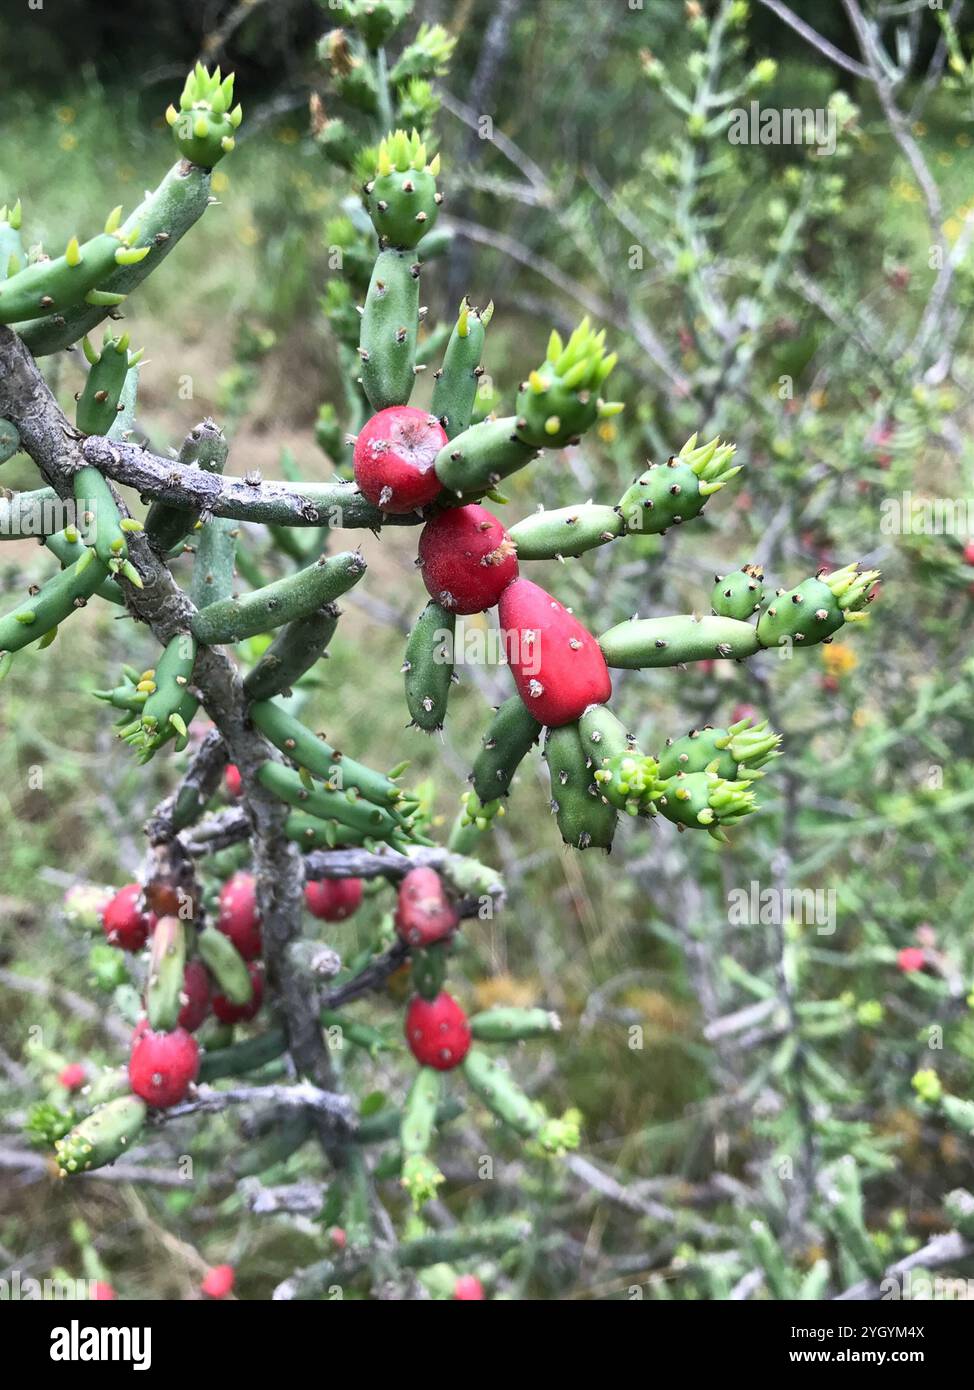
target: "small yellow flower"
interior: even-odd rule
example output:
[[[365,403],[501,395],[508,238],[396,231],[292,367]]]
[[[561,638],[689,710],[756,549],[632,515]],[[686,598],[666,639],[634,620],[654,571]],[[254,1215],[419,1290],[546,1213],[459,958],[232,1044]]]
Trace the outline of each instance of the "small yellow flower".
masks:
[[[854,650],[849,645],[836,641],[829,645],[823,645],[821,649],[822,662],[829,674],[839,676],[846,674],[854,669],[858,663],[858,659]]]
[[[809,393],[808,402],[812,409],[817,410],[823,409],[827,403],[828,398],[827,392],[821,389],[815,389]]]
[[[78,142],[77,137],[69,132],[65,132],[59,139],[59,147],[65,151],[71,151],[77,146]]]
[[[617,429],[614,423],[610,421],[605,421],[598,426],[598,437],[605,443],[611,443],[617,438]]]
[[[955,144],[963,148],[968,147],[971,143],[971,137],[969,133],[965,131],[962,131],[957,134],[955,138]]]
[[[246,246],[253,246],[257,244],[259,240],[259,234],[255,226],[251,223],[247,223],[240,227],[238,234],[240,241]]]
[[[954,156],[948,151],[943,151],[938,154],[937,159],[938,162],[941,166],[948,167],[952,166],[954,162]]]
[[[956,241],[960,233],[962,224],[959,218],[951,216],[943,225],[942,229],[947,240],[952,244]]]
[[[913,133],[918,138],[923,138],[927,133],[927,127],[925,123],[921,121],[916,121],[913,126]]]
[[[59,108],[56,113],[57,120],[61,123],[66,125],[72,123],[76,118],[76,112],[73,107],[65,105]]]
[[[537,1003],[539,992],[536,985],[526,980],[519,980],[508,974],[502,974],[478,982],[474,987],[474,995],[479,1008],[484,1009],[499,1005],[507,1005],[521,1007],[530,1007]]]
[[[230,185],[230,178],[224,171],[217,169],[211,174],[211,188],[214,193],[221,193],[226,191]]]

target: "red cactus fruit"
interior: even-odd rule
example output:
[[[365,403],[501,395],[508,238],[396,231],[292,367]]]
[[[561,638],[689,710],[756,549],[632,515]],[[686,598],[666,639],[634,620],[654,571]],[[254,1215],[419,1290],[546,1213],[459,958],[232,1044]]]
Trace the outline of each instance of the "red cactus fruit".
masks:
[[[974,540],[970,540],[965,546],[963,552],[963,559],[965,564],[974,566]]]
[[[405,1034],[408,1045],[415,1058],[422,1064],[443,1071],[453,1069],[463,1061],[471,1045],[471,1031],[465,1012],[456,1000],[444,991],[433,1000],[428,1001],[419,996],[413,998],[407,1011],[405,1023]]]
[[[430,867],[417,867],[405,875],[399,886],[397,907],[395,915],[395,929],[402,940],[411,946],[426,947],[451,936],[459,923],[459,913],[447,896],[439,875]]]
[[[919,947],[904,947],[897,954],[897,966],[903,973],[911,973],[923,969],[926,959],[924,950]]]
[[[419,540],[418,551],[424,583],[431,597],[444,608],[460,614],[483,612],[495,605],[504,589],[518,576],[516,549],[502,523],[486,509],[477,504],[447,510],[432,518],[424,527]]]
[[[159,1032],[146,1028],[137,1038],[132,1048],[129,1063],[129,1080],[134,1093],[156,1108],[165,1108],[176,1104],[184,1098],[190,1085],[197,1077],[199,1066],[199,1049],[195,1040],[185,1029],[179,1028],[167,1033]]]
[[[234,1267],[228,1264],[222,1264],[209,1269],[200,1286],[202,1293],[212,1299],[224,1299],[232,1292],[235,1281],[235,1272]]]
[[[210,979],[208,971],[201,960],[194,958],[187,962],[184,971],[182,994],[185,998],[178,1016],[178,1025],[189,1033],[195,1032],[206,1018],[210,1009]]]
[[[112,1285],[104,1281],[96,1281],[93,1286],[91,1297],[93,1301],[113,1301],[117,1299],[117,1295]]]
[[[438,495],[442,486],[434,470],[434,463],[441,448],[448,442],[446,433],[435,416],[409,406],[395,406],[380,411],[365,424],[357,437],[353,457],[355,477],[361,492],[385,513],[403,514],[427,505]]]
[[[760,716],[757,710],[753,705],[745,703],[738,703],[733,707],[730,717],[730,723],[733,724],[745,719],[749,719],[753,722],[759,722]]]
[[[345,1229],[334,1225],[328,1232],[329,1238],[332,1244],[337,1250],[341,1251],[345,1249],[347,1244],[347,1235]]]
[[[242,792],[242,778],[239,770],[235,764],[229,763],[226,768],[224,774],[224,780],[227,793],[232,797],[239,797]]]
[[[139,884],[133,883],[122,887],[104,908],[102,914],[102,924],[109,943],[127,951],[136,952],[144,946],[153,924],[151,915],[142,909],[142,890]]]
[[[363,881],[357,878],[308,881],[305,886],[305,901],[307,909],[314,917],[331,922],[342,921],[353,915],[360,905],[363,897]]]
[[[69,1090],[76,1090],[85,1084],[87,1075],[85,1066],[81,1063],[74,1062],[65,1066],[58,1075],[58,1081],[60,1085]]]
[[[453,1299],[459,1301],[481,1301],[485,1299],[485,1295],[482,1283],[474,1274],[464,1274],[457,1277],[454,1287]]]
[[[253,989],[252,999],[247,1003],[242,1005],[233,1004],[225,995],[214,994],[211,999],[211,1006],[214,1014],[222,1023],[234,1023],[252,1020],[258,1013],[262,1003],[264,982],[262,969],[259,964],[251,962],[248,967]]]
[[[597,641],[576,618],[544,589],[528,580],[518,578],[502,592],[499,607],[500,625],[504,631],[508,658],[518,691],[527,709],[540,723],[555,727],[575,721],[590,705],[607,703],[613,689],[607,666]]]
[[[262,942],[256,890],[256,882],[252,875],[241,872],[232,875],[222,887],[219,896],[219,910],[216,924],[218,929],[230,939],[242,957],[247,960],[257,959],[261,954]]]

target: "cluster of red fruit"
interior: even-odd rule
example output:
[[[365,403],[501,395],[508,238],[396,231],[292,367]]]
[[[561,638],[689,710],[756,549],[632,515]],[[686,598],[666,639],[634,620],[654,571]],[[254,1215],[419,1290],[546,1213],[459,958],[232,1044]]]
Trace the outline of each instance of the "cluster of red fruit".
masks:
[[[442,1071],[453,1069],[463,1061],[471,1045],[472,1037],[468,1019],[460,1004],[449,994],[437,989],[431,999],[418,992],[410,1001],[405,1019],[405,1036],[411,1052],[421,1064]],[[395,918],[395,929],[401,940],[415,950],[441,949],[449,944],[459,924],[459,912],[447,895],[440,877],[432,868],[418,867],[409,872],[400,883]]]
[[[428,520],[420,536],[418,551],[424,581],[431,598],[446,610],[461,615],[484,612],[498,604],[501,628],[508,636],[508,658],[520,697],[539,723],[553,727],[572,722],[591,704],[604,704],[613,691],[607,665],[596,639],[543,588],[519,576],[515,545],[500,521],[481,505],[447,506]],[[362,493],[385,513],[404,514],[431,504],[443,489],[433,465],[448,436],[436,417],[407,405],[380,410],[360,431],[354,449],[355,478]]]

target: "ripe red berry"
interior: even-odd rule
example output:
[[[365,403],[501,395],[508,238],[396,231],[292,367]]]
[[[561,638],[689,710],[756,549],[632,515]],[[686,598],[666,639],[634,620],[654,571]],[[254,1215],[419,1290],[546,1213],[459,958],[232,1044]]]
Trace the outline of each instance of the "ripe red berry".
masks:
[[[186,997],[178,1016],[178,1026],[191,1033],[196,1031],[208,1015],[210,1007],[210,979],[208,971],[201,960],[194,958],[187,962],[184,971],[182,994]]]
[[[305,886],[305,901],[307,909],[314,917],[331,922],[342,921],[353,915],[360,905],[363,897],[363,884],[361,878],[310,880]]]
[[[208,1271],[201,1284],[201,1290],[205,1296],[215,1299],[221,1299],[226,1297],[232,1292],[235,1281],[235,1269],[227,1263],[213,1267]]]
[[[226,766],[224,774],[225,785],[228,795],[235,797],[240,796],[242,791],[242,778],[238,768],[235,764],[231,763]]]
[[[822,689],[831,694],[839,693],[840,688],[840,683],[838,677],[828,672],[821,677],[821,683]]]
[[[448,938],[455,930],[459,921],[459,914],[455,906],[448,899],[439,875],[430,867],[417,867],[406,874],[399,886],[397,907],[395,915],[395,929],[402,940],[411,946],[425,947]]]
[[[109,943],[127,951],[136,952],[144,946],[153,924],[150,914],[142,910],[142,890],[139,884],[133,882],[120,889],[102,911],[102,924]]]
[[[219,907],[217,928],[230,939],[242,957],[247,960],[253,960],[261,956],[262,942],[255,879],[249,873],[237,872],[222,887],[219,896]]]
[[[428,1001],[419,996],[415,996],[408,1007],[405,1024],[405,1034],[408,1045],[415,1058],[422,1064],[443,1071],[452,1069],[463,1061],[471,1045],[471,1031],[465,1012],[456,1000],[442,991],[434,1000]]]
[[[541,587],[521,577],[509,585],[501,595],[499,607],[500,624],[505,636],[507,654],[518,691],[527,709],[539,723],[555,727],[575,721],[590,705],[607,703],[613,691],[607,665],[596,639],[562,605]]]
[[[129,1079],[134,1093],[151,1105],[161,1109],[174,1105],[185,1097],[189,1086],[197,1077],[199,1066],[199,1050],[196,1041],[186,1030],[179,1028],[167,1033],[159,1032],[146,1028],[134,1043],[129,1062]]]
[[[974,540],[970,540],[965,546],[963,552],[963,560],[968,565],[974,566]]]
[[[486,1299],[482,1283],[474,1274],[464,1274],[457,1277],[454,1287],[454,1299],[458,1301],[480,1301]]]
[[[57,1076],[59,1084],[69,1090],[75,1090],[84,1085],[86,1080],[86,1070],[83,1064],[77,1062],[66,1065]]]
[[[433,468],[437,454],[448,441],[446,434],[436,417],[409,406],[396,406],[380,411],[365,424],[357,437],[353,457],[355,477],[361,492],[374,504],[386,513],[403,514],[429,504],[443,488]]]
[[[516,549],[507,532],[499,520],[482,506],[468,505],[463,507],[447,509],[427,522],[420,536],[418,550],[423,579],[430,596],[445,609],[461,614],[469,614],[485,611],[497,603],[503,590],[518,576]]]
[[[903,973],[912,973],[920,970],[924,967],[926,958],[924,950],[919,947],[904,947],[897,953],[897,966]]]
[[[730,723],[733,724],[745,719],[749,719],[754,723],[759,722],[760,717],[757,710],[753,705],[744,703],[739,703],[733,707],[730,717]]]
[[[340,1251],[345,1249],[347,1244],[347,1234],[343,1228],[337,1226],[330,1228],[328,1233],[333,1246]]]
[[[262,1004],[264,982],[262,969],[259,964],[251,962],[248,967],[253,989],[252,999],[247,1003],[242,1005],[233,1004],[225,995],[214,994],[211,999],[212,1012],[222,1023],[234,1023],[252,1020],[258,1013]]]
[[[93,1287],[91,1297],[93,1301],[110,1301],[118,1299],[112,1284],[103,1281],[96,1281]]]

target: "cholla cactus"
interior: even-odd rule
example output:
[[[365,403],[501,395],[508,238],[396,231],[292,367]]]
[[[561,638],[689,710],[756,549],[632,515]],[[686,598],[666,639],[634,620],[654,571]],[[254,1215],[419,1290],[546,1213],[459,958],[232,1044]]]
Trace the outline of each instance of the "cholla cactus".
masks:
[[[878,576],[849,566],[766,601],[753,566],[720,591],[711,616],[631,617],[597,636],[560,600],[519,573],[535,557],[573,558],[692,517],[739,472],[730,444],[689,442],[665,464],[643,475],[617,506],[589,501],[507,527],[480,504],[545,449],[564,449],[623,407],[602,394],[617,357],[586,318],[566,341],[553,331],[544,364],[528,374],[511,414],[473,421],[473,397],[491,313],[463,305],[445,334],[432,411],[412,402],[418,366],[420,253],[436,219],[438,162],[419,133],[396,130],[380,142],[366,196],[378,239],[355,360],[371,415],[354,440],[355,484],[223,477],[227,443],[211,421],[195,428],[176,461],[129,443],[139,362],[124,334],[84,350],[91,368],[72,427],[46,389],[26,349],[41,318],[58,316],[56,339],[88,332],[87,312],[117,301],[111,278],[153,256],[115,214],[96,243],[70,243],[62,260],[25,267],[0,284],[0,318],[25,330],[0,329],[0,411],[57,495],[86,501],[85,532],[52,533],[50,549],[70,561],[0,620],[0,660],[51,644],[59,624],[101,596],[147,623],[160,650],[156,664],[93,693],[122,714],[119,736],[145,761],[168,746],[184,749],[201,706],[214,720],[181,782],[151,818],[144,880],[120,890],[100,913],[111,945],[135,953],[152,940],[142,1019],[133,1039],[125,1094],[105,1097],[55,1143],[62,1176],[111,1162],[136,1142],[148,1113],[192,1102],[196,1085],[261,1068],[288,1051],[306,1090],[295,1092],[301,1124],[280,1139],[283,1158],[307,1139],[315,1116],[325,1151],[399,1137],[399,1178],[417,1208],[443,1183],[432,1154],[450,1072],[532,1155],[554,1160],[581,1142],[577,1111],[554,1120],[487,1050],[541,1037],[558,1025],[549,1010],[466,1011],[445,987],[460,921],[503,894],[495,874],[469,852],[497,821],[521,763],[539,742],[550,774],[552,811],[563,842],[576,849],[612,849],[619,816],[656,816],[721,839],[756,807],[752,781],[778,752],[779,735],[743,719],[694,733],[652,756],[611,712],[612,669],[672,666],[704,659],[743,659],[788,639],[811,646],[860,614]],[[349,758],[303,724],[287,696],[323,655],[340,617],[335,601],[366,576],[358,550],[308,556],[292,573],[237,595],[233,573],[246,563],[239,522],[264,522],[291,533],[422,524],[417,553],[428,598],[405,646],[405,704],[417,729],[433,733],[449,716],[456,616],[498,609],[503,629],[516,640],[510,662],[515,691],[488,723],[457,833],[446,850],[435,844],[428,792],[400,787],[406,763],[385,772]],[[373,1054],[390,1040],[343,1008],[409,961],[410,992],[401,1032],[419,1068],[407,1101],[391,1127],[353,1120],[328,1059],[326,1027]],[[233,79],[196,67],[170,122],[193,184],[232,146],[240,108],[230,109]],[[332,991],[321,985],[341,965],[300,939],[303,883],[312,915],[337,923],[358,910],[364,877],[400,881],[395,914],[380,927],[374,946]],[[369,1229],[371,1177],[363,1162],[347,1161],[335,1186],[350,1228]],[[255,868],[216,888],[207,851],[249,844]],[[365,11],[347,3],[368,44],[401,10],[388,0]],[[229,762],[246,810],[206,813]],[[284,1026],[231,1039],[260,1015],[266,983]],[[188,548],[194,561],[189,595],[180,588],[167,563]],[[114,484],[152,500],[144,532]],[[433,878],[418,893],[412,875],[425,870]]]

